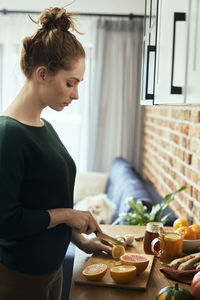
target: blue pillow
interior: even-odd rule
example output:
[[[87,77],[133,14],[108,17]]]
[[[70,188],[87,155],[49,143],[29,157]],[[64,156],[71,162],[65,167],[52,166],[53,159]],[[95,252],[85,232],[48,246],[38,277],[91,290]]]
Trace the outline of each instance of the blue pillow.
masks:
[[[117,208],[116,214],[113,219],[113,222],[121,213],[125,213],[129,211],[129,207],[127,203],[126,199],[133,196],[137,200],[141,200],[144,205],[146,205],[150,211],[153,204],[153,202],[150,196],[145,189],[140,177],[129,162],[124,159],[118,156],[113,162],[110,169],[109,177],[109,181],[107,187],[107,192],[108,198],[112,200],[116,204]]]

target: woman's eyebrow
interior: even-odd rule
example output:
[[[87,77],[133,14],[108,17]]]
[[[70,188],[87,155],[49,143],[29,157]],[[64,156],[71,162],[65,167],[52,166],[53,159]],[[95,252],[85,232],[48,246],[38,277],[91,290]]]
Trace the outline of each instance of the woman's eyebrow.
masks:
[[[79,79],[75,77],[72,77],[67,80],[75,80],[79,82],[84,80],[83,79]]]

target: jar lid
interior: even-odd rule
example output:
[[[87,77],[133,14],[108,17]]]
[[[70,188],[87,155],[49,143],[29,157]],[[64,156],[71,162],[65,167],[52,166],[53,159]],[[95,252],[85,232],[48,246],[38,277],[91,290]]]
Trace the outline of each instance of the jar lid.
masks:
[[[147,223],[147,225],[146,230],[152,232],[159,232],[162,227],[163,229],[163,223],[159,222],[151,222]]]

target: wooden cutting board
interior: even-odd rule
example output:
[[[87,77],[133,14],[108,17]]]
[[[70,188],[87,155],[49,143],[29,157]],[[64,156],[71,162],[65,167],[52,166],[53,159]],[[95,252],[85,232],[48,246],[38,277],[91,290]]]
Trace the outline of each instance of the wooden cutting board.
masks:
[[[115,282],[110,275],[109,267],[110,268],[115,265],[115,260],[111,258],[111,256],[107,254],[103,253],[99,254],[96,254],[90,257],[86,263],[83,268],[75,279],[75,283],[82,284],[97,286],[111,287],[120,288],[131,289],[144,290],[148,287],[147,286],[151,273],[154,257],[153,255],[140,254],[143,256],[149,259],[149,263],[147,268],[144,272],[139,275],[137,275],[135,279],[131,282],[127,284],[120,284]],[[96,263],[103,263],[107,264],[108,268],[108,269],[105,275],[102,279],[98,281],[94,281],[86,279],[82,274],[82,270],[87,266]],[[137,254],[132,250],[128,251]]]

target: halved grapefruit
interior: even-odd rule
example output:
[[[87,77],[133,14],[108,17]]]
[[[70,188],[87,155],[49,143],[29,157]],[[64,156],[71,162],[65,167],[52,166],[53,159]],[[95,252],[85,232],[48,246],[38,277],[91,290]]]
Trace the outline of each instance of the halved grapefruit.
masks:
[[[105,264],[94,264],[87,266],[82,272],[82,273],[87,279],[92,280],[100,280],[106,273],[107,269],[107,265]]]
[[[130,253],[126,253],[120,257],[120,259],[123,265],[130,265],[135,266],[137,270],[137,274],[139,274],[143,272],[147,267],[149,263],[149,261],[146,257],[139,255]]]
[[[136,276],[136,267],[134,266],[123,265],[119,266],[115,266],[110,269],[110,274],[114,281],[116,281],[118,283],[128,283],[132,281]]]

